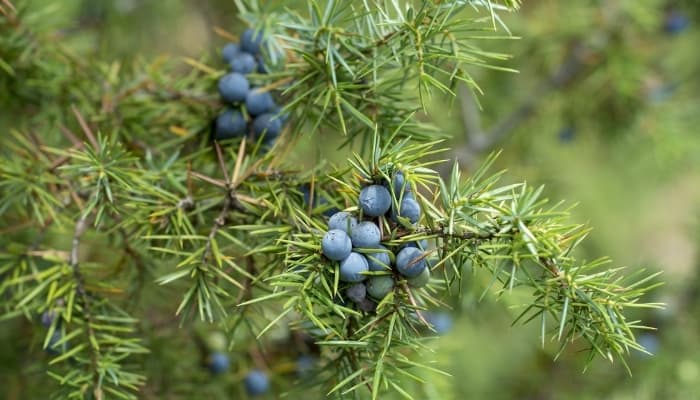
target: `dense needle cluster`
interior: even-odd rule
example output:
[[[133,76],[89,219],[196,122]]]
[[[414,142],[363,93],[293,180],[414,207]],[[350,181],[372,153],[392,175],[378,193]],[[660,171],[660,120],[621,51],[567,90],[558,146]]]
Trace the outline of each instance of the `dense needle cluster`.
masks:
[[[286,117],[280,112],[280,108],[275,102],[270,91],[262,87],[253,87],[248,78],[248,74],[267,74],[268,70],[262,55],[264,44],[262,32],[247,29],[241,34],[240,44],[232,43],[226,44],[222,50],[222,56],[224,61],[229,64],[231,71],[220,78],[218,82],[218,90],[222,99],[227,105],[226,109],[215,119],[213,130],[213,139],[218,141],[249,136],[257,140],[261,138],[264,145],[270,147],[279,136],[286,121]]]
[[[411,242],[398,246],[382,245],[382,219],[386,219],[392,229],[399,228],[403,225],[417,223],[421,215],[421,208],[411,188],[402,171],[396,170],[390,182],[383,180],[368,185],[361,189],[358,200],[359,218],[347,211],[337,212],[330,216],[327,232],[322,239],[321,248],[325,258],[339,262],[339,280],[346,283],[345,296],[365,311],[372,311],[376,307],[375,303],[380,301],[393,291],[398,281],[405,279],[410,286],[417,288],[427,285],[430,279],[430,272],[426,258],[427,241]]]

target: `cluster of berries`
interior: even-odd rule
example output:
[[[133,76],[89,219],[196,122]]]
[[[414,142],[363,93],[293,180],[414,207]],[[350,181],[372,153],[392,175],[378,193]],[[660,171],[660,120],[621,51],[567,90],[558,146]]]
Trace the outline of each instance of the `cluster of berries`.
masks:
[[[395,223],[417,223],[421,215],[421,208],[402,172],[396,170],[390,182],[369,185],[363,188],[359,195],[359,208],[361,212],[362,222],[348,212],[340,211],[331,216],[328,223],[328,232],[324,235],[321,245],[322,252],[328,259],[340,262],[339,272],[341,281],[351,284],[345,291],[346,297],[356,303],[361,310],[372,311],[376,305],[373,301],[380,301],[392,291],[398,279],[406,279],[409,285],[417,288],[425,286],[429,282],[430,272],[426,259],[427,241],[411,242],[398,247],[392,250],[381,244],[382,238],[379,226],[375,220],[380,217],[384,217]]]
[[[276,104],[270,92],[260,88],[252,87],[246,75],[253,73],[266,74],[267,70],[262,55],[263,39],[262,32],[257,32],[248,28],[241,36],[240,44],[230,43],[224,46],[222,53],[224,61],[230,65],[231,72],[221,77],[218,83],[218,88],[221,98],[230,105],[216,118],[213,131],[213,139],[220,140],[246,136],[252,132],[256,140],[262,136],[264,145],[271,146],[280,134],[287,117],[280,113],[280,108]]]

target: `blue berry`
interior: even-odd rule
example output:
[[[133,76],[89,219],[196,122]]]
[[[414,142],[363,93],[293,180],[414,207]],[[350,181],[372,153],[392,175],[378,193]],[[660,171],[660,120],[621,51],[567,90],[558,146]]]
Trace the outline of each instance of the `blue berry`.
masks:
[[[368,279],[366,285],[366,289],[368,294],[373,298],[379,300],[383,299],[386,295],[392,291],[394,287],[394,280],[391,276],[385,275],[379,276],[373,276]]]
[[[260,74],[267,74],[270,72],[266,65],[264,61],[260,56],[257,61],[257,66],[256,71]]]
[[[404,197],[401,203],[399,214],[400,217],[406,218],[412,223],[416,223],[420,219],[421,211],[420,206],[416,200],[410,197]]]
[[[45,311],[41,316],[41,322],[43,326],[47,328],[51,326],[56,317],[56,312],[54,311]]]
[[[222,57],[223,59],[226,63],[230,63],[234,56],[239,53],[239,47],[237,44],[233,43],[228,43],[223,47],[222,52]]]
[[[247,123],[241,112],[235,109],[228,109],[216,118],[214,139],[221,140],[244,136],[246,132]]]
[[[333,229],[337,229],[345,231],[347,233],[351,232],[357,224],[357,219],[347,212],[341,212],[336,213],[331,216],[328,222],[328,226],[329,230]]]
[[[367,292],[366,286],[362,283],[356,283],[347,288],[345,292],[347,298],[356,303],[360,302],[366,298]]]
[[[323,254],[329,259],[338,261],[346,259],[350,254],[352,250],[352,243],[345,231],[335,229],[327,232],[322,239],[322,245],[321,245]]]
[[[250,90],[250,85],[246,77],[241,74],[233,72],[223,76],[218,82],[218,89],[221,96],[226,102],[241,102],[245,100]]]
[[[266,373],[260,370],[255,369],[249,372],[245,378],[244,383],[246,390],[250,396],[254,396],[261,395],[265,393],[269,390],[269,379]]]
[[[438,335],[443,335],[447,333],[452,328],[453,324],[453,320],[450,314],[446,312],[442,311],[436,312],[425,312],[424,315],[425,320],[431,325]]]
[[[401,274],[408,278],[414,278],[421,274],[422,272],[427,266],[424,255],[425,255],[422,251],[414,247],[406,247],[399,251],[396,257],[396,267]]]
[[[680,33],[686,29],[690,23],[688,17],[679,11],[673,9],[666,17],[664,24],[664,31],[672,35],[675,35]]]
[[[341,261],[340,266],[340,280],[346,282],[360,282],[366,279],[366,276],[361,273],[368,271],[368,266],[367,261],[364,256],[355,252],[351,252],[348,257]]]
[[[421,288],[425,286],[429,283],[430,279],[430,269],[426,267],[418,276],[411,278],[407,280],[408,285],[414,288]]]
[[[264,135],[266,141],[272,141],[276,139],[279,135],[282,129],[282,123],[278,116],[270,113],[265,113],[257,116],[253,122],[253,130],[257,137]]]
[[[244,51],[253,55],[260,53],[264,38],[261,30],[256,32],[252,29],[246,29],[241,36],[240,43],[241,41],[241,49]]]
[[[384,250],[379,252],[367,252],[365,255],[368,261],[369,271],[385,271],[390,270],[391,260],[388,251],[385,247],[380,245],[377,249]]]
[[[398,200],[402,192],[406,191],[407,192],[411,190],[410,185],[406,182],[405,177],[402,171],[398,170],[392,178],[392,187],[395,196]]]
[[[244,52],[240,52],[233,57],[230,62],[230,66],[233,72],[239,73],[244,75],[251,73],[256,70],[257,63],[254,57],[250,54]]]
[[[575,129],[572,127],[568,126],[563,128],[559,131],[558,136],[560,142],[567,143],[573,141],[575,137]]]
[[[381,241],[381,234],[378,226],[374,223],[370,221],[364,221],[356,225],[351,232],[351,238],[353,246],[359,248],[374,248],[378,247]]]
[[[274,100],[269,92],[256,89],[248,92],[245,98],[246,109],[250,115],[255,116],[261,115],[272,111],[275,106]]]
[[[362,189],[359,196],[359,202],[364,214],[371,217],[381,216],[387,212],[391,206],[391,195],[386,187],[379,185],[371,185]]]
[[[645,350],[653,355],[657,352],[660,346],[659,338],[655,334],[646,332],[640,335],[637,339],[638,342]],[[649,357],[649,354],[638,351],[639,355],[643,357]]]
[[[207,365],[209,369],[212,374],[220,374],[226,372],[229,368],[230,361],[228,355],[224,353],[216,351],[210,355],[208,360]]]

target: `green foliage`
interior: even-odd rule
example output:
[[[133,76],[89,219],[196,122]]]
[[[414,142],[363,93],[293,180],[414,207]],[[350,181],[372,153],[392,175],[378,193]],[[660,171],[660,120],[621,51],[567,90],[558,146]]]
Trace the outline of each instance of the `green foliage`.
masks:
[[[645,327],[626,316],[629,309],[659,306],[641,298],[656,285],[652,276],[624,275],[621,268],[607,269],[607,260],[579,261],[573,254],[589,230],[567,221],[568,210],[541,197],[543,191],[524,184],[501,185],[502,172],[489,174],[495,155],[466,179],[455,162],[449,180],[437,174],[443,144],[437,130],[416,117],[433,93],[453,94],[458,83],[478,88],[467,67],[505,69],[493,64],[506,56],[478,48],[474,41],[492,33],[503,7],[486,1],[420,2],[364,2],[348,7],[337,2],[309,2],[306,10],[267,13],[258,3],[237,3],[242,16],[264,32],[273,73],[252,79],[280,96],[293,123],[271,150],[247,138],[214,144],[208,140],[210,121],[220,105],[212,89],[223,71],[204,60],[186,59],[188,70],[169,62],[104,63],[69,54],[52,36],[33,29],[42,23],[30,13],[3,0],[0,10],[1,101],[23,112],[17,121],[9,121],[1,152],[6,161],[0,165],[0,217],[3,222],[0,283],[2,317],[34,320],[45,310],[57,316],[45,331],[35,328],[44,349],[62,348],[49,363],[49,375],[57,381],[56,398],[137,398],[146,380],[142,365],[148,357],[143,338],[152,338],[158,330],[147,322],[150,307],[177,317],[182,327],[190,327],[198,319],[225,329],[232,350],[250,354],[250,360],[236,360],[237,368],[277,368],[262,356],[275,346],[266,337],[288,327],[295,335],[311,337],[318,348],[319,371],[308,384],[333,397],[378,397],[387,391],[412,399],[408,386],[424,383],[423,374],[438,370],[420,358],[432,329],[423,311],[443,305],[447,296],[460,294],[468,271],[489,276],[483,294],[501,296],[521,287],[531,295],[516,322],[539,321],[543,344],[549,337],[562,345],[583,340],[591,358],[622,360],[630,350],[641,349],[634,332]],[[327,227],[326,213],[333,209],[356,211],[359,188],[370,182],[387,182],[398,169],[406,175],[424,213],[418,225],[380,217],[384,244],[393,248],[427,238],[431,243],[428,260],[433,278],[424,288],[411,288],[403,278],[372,312],[359,310],[342,299],[337,264],[320,255],[320,240]],[[345,152],[357,141],[357,153],[340,167],[323,162],[306,172],[286,161],[299,139],[341,134]],[[173,382],[188,380],[189,374],[174,370]],[[141,296],[146,287],[165,296]],[[154,281],[169,291],[148,285]]]

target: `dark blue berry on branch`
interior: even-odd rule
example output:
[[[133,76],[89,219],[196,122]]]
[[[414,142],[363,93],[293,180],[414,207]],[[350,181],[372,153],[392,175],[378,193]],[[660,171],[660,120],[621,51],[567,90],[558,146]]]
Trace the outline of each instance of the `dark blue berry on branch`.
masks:
[[[362,273],[368,271],[368,266],[367,261],[363,255],[352,251],[348,257],[341,261],[340,266],[340,280],[346,282],[360,282],[366,279],[366,276]]]
[[[235,109],[228,109],[217,117],[215,125],[214,140],[222,140],[245,136],[247,124],[245,119],[241,112]]]
[[[218,89],[221,96],[226,102],[242,102],[246,100],[246,96],[249,94],[250,88],[250,84],[246,77],[238,73],[233,72],[223,76],[218,83]]]

